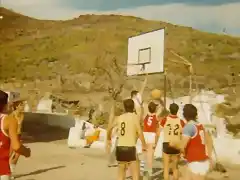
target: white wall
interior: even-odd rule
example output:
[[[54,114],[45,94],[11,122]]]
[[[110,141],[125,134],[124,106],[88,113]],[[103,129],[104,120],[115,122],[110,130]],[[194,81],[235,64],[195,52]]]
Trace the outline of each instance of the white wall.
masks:
[[[75,120],[73,116],[64,115],[59,113],[60,114],[54,114],[38,113],[34,113],[26,112],[25,115],[24,123],[26,123],[30,121],[33,121],[42,123],[47,124],[53,126],[57,126],[66,129],[68,129],[74,126],[75,126]]]

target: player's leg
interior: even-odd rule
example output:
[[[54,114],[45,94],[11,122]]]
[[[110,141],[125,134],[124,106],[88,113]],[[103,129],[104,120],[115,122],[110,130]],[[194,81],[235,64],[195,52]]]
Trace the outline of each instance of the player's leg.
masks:
[[[128,167],[129,162],[130,163],[130,169],[132,177],[135,178],[139,178],[139,172],[138,168],[139,168],[137,161],[136,151],[136,147],[122,147],[117,146],[116,151],[116,158],[119,164],[118,173],[118,179],[121,180],[125,180],[126,175],[126,171]],[[134,165],[131,165],[132,162]],[[135,179],[137,180],[139,179]],[[131,167],[132,166],[132,169]],[[136,168],[133,168],[134,167]]]
[[[170,159],[170,155],[163,152],[163,166],[164,174],[163,172],[164,178],[164,180],[169,180],[169,173]]]
[[[192,178],[192,174],[189,168],[186,166],[183,177],[184,178],[180,180],[194,180]]]
[[[127,164],[124,162],[119,162],[118,167],[118,180],[125,180],[126,176],[126,174]]]
[[[179,178],[179,171],[178,166],[180,155],[178,154],[174,154],[176,155],[171,155],[172,164],[173,176],[173,180],[178,180]]]
[[[135,180],[139,180],[140,174],[140,160],[137,154],[137,152],[136,147],[131,147],[131,149],[130,147],[128,151],[127,155],[128,153],[127,159],[129,163],[130,161],[130,172],[132,176],[132,179]]]
[[[163,144],[163,148],[162,152],[163,151],[162,155],[163,159],[163,168],[164,174],[163,172],[164,178],[164,180],[169,180],[169,176],[170,162],[170,158],[169,147],[169,143],[165,142]]]
[[[145,170],[150,174],[148,175],[152,175],[153,162],[154,154],[154,148],[153,148],[155,141],[155,133],[144,133],[144,135],[147,145],[147,152],[146,150],[145,155],[146,168]]]
[[[154,156],[153,158],[154,152],[153,144],[148,144],[147,147],[147,153],[146,151],[147,157],[147,171],[151,177],[152,174],[153,164],[153,160]]]
[[[133,180],[139,180],[139,167],[137,161],[134,161],[130,162],[130,170],[132,177]]]

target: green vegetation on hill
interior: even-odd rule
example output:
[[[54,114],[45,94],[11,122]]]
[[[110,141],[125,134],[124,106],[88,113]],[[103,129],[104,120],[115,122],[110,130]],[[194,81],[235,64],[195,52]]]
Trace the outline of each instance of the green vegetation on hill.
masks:
[[[0,77],[2,81],[11,78],[27,80],[40,79],[48,79],[55,78],[57,74],[63,75],[68,75],[77,74],[83,72],[89,72],[89,70],[97,65],[105,68],[109,67],[110,62],[115,58],[119,64],[126,65],[127,53],[127,43],[128,37],[159,28],[165,28],[166,32],[165,65],[169,71],[178,74],[186,75],[188,71],[183,65],[174,63],[170,61],[176,59],[169,51],[173,50],[192,62],[196,74],[209,78],[216,79],[220,84],[224,74],[230,74],[229,66],[233,66],[236,73],[240,68],[240,38],[236,38],[224,35],[220,35],[202,32],[193,29],[189,27],[178,26],[163,22],[155,21],[149,21],[139,18],[126,16],[110,15],[84,15],[74,19],[66,21],[52,21],[38,20],[24,16],[0,7],[0,12],[4,17],[0,22],[0,64],[1,72]]]

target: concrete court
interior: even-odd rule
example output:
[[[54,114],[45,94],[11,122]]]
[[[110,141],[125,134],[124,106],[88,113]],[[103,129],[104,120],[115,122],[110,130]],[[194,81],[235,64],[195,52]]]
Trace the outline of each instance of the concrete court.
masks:
[[[69,149],[66,145],[66,140],[61,140],[59,141],[30,143],[26,145],[32,149],[32,157],[28,159],[22,157],[20,160],[16,170],[16,175],[18,180],[81,180],[93,180],[97,179],[102,180],[112,180],[116,179],[117,172],[117,168],[111,168],[107,167],[107,157],[103,151],[94,149]],[[214,172],[210,174],[210,178],[207,180],[238,180],[240,174],[239,167],[232,166],[229,170],[229,177],[227,178],[220,174],[221,173]],[[161,161],[156,161],[154,165],[155,173],[156,175],[154,179],[158,180],[162,179],[160,174],[161,174]],[[183,167],[181,167],[181,171],[183,174]]]

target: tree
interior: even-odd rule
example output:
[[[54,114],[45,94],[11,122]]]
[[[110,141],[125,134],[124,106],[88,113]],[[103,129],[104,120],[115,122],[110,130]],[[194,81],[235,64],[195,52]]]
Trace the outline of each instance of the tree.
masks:
[[[115,56],[113,56],[111,52],[106,51],[104,57],[98,57],[96,58],[94,68],[91,68],[89,72],[93,77],[94,75],[94,79],[92,83],[96,86],[96,84],[100,82],[104,87],[103,88],[108,91],[108,92],[113,99],[116,99],[121,93],[123,89],[125,83],[127,79],[125,73],[124,69],[124,65],[119,62]]]

